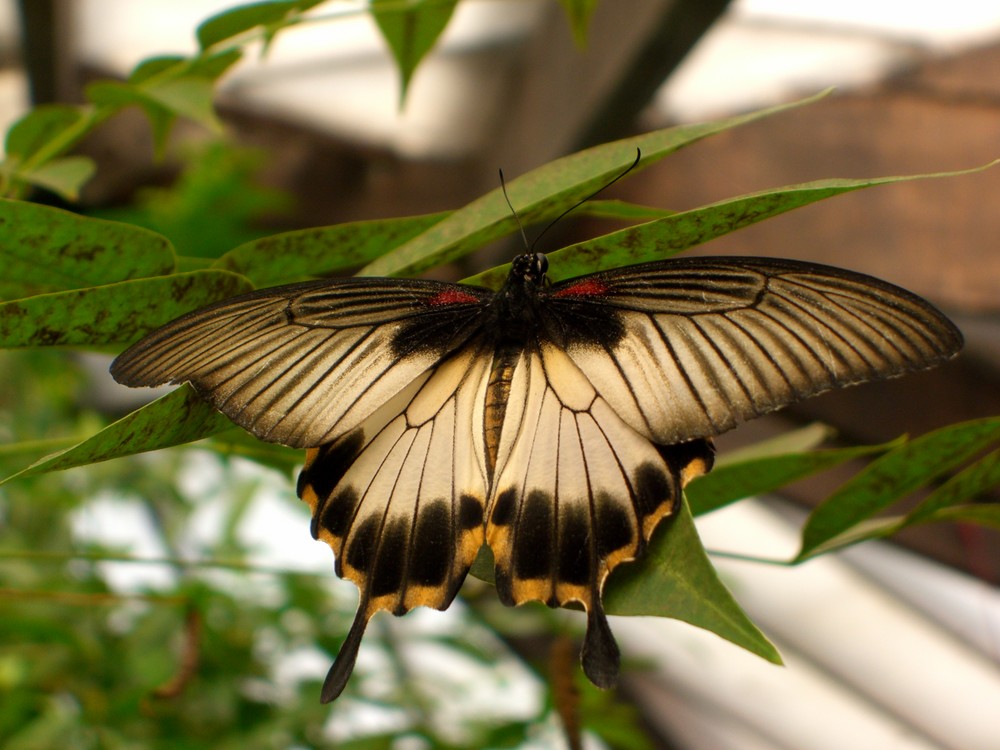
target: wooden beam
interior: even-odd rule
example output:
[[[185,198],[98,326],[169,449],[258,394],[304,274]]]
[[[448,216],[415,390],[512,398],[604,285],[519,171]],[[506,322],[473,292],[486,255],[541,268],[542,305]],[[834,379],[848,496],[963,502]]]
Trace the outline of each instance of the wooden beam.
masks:
[[[514,175],[587,145],[625,135],[633,129],[637,114],[647,105],[653,94],[726,7],[729,0],[618,0],[599,4],[593,17],[586,49],[577,48],[561,10],[553,3],[523,54],[520,72],[512,84],[508,115],[497,123],[495,146],[482,155],[485,162],[483,173],[492,179],[494,166],[501,164]]]

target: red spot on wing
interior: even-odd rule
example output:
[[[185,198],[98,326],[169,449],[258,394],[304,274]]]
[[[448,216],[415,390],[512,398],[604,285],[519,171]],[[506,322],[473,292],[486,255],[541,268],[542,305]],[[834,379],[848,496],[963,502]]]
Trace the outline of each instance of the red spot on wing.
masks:
[[[609,286],[601,281],[594,279],[589,279],[571,285],[557,291],[553,296],[557,297],[578,296],[600,296],[606,294],[609,290]]]
[[[427,304],[431,306],[438,306],[458,304],[468,304],[477,303],[481,300],[477,296],[463,291],[459,289],[451,289],[441,292],[428,300]]]

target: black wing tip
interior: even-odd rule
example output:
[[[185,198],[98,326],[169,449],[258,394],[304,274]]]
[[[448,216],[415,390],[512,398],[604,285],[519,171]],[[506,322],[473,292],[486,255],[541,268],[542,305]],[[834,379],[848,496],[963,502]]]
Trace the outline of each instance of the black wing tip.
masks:
[[[354,670],[360,646],[369,618],[366,602],[362,602],[351,628],[334,661],[325,679],[321,692],[320,701],[324,704],[330,703],[339,697],[345,688]]]
[[[603,610],[598,599],[588,611],[588,624],[581,656],[582,665],[587,678],[596,686],[605,690],[613,688],[617,684],[620,668],[620,652]]]
[[[119,384],[130,387],[153,387],[175,383],[176,382],[167,376],[144,372],[141,362],[136,356],[135,344],[115,358],[109,367],[109,371],[113,379]]]

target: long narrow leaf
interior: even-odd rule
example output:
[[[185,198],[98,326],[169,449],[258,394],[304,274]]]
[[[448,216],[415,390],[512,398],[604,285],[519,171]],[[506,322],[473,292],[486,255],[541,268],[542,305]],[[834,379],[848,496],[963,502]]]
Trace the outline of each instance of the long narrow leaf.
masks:
[[[812,555],[822,546],[911,492],[955,469],[986,448],[1000,440],[1000,418],[987,418],[949,426],[917,438],[881,457],[837,490],[812,513],[803,529],[801,549],[795,560],[802,560]]]
[[[963,171],[865,179],[829,179],[772,189],[730,199],[663,218],[570,246],[549,254],[550,276],[554,281],[608,268],[662,259],[785,212],[845,193],[882,185],[924,179],[958,176],[982,170],[985,166]]]
[[[1000,504],[993,503],[977,505],[961,505],[941,509],[935,515],[934,520],[958,522],[968,522],[991,527],[1000,530]]]
[[[548,163],[510,182],[507,187],[510,199],[525,224],[554,217],[567,207],[592,194],[620,174],[634,162],[638,148],[643,156],[633,172],[644,168],[685,146],[709,136],[817,100],[822,94],[798,102],[707,123],[669,128],[594,147]],[[366,266],[361,273],[370,276],[412,275],[435,265],[452,260],[489,241],[508,234],[515,229],[516,223],[499,187],[467,205],[416,238]]]
[[[94,287],[46,294],[0,303],[0,347],[77,346],[102,346],[132,342],[142,334],[190,310],[253,289],[244,277],[226,271],[206,270],[187,273],[136,279]]]
[[[686,491],[693,513],[699,515],[718,509],[743,498],[773,491],[790,483],[827,470],[852,459],[887,451],[901,443],[897,442],[880,445],[855,447],[766,457],[718,467],[710,473],[694,480]]]
[[[232,428],[232,423],[203,400],[188,386],[183,386],[119,420],[87,439],[65,450],[43,459],[20,471],[3,479],[0,484],[18,478],[71,468],[147,451],[170,447],[194,441]]]
[[[260,27],[265,28],[269,37],[274,35],[279,27],[298,21],[297,15],[319,4],[325,0],[281,0],[269,2],[254,2],[227,9],[203,21],[195,31],[200,47],[204,50],[219,43]]]
[[[909,525],[932,519],[943,509],[973,500],[978,496],[1000,484],[1000,450],[995,450],[952,477],[926,497],[906,518],[906,524]]]
[[[258,288],[331,275],[337,272],[355,268],[374,259],[423,232],[450,214],[440,213],[393,219],[353,222],[324,227],[286,232],[246,243],[237,247],[220,257],[213,266],[239,273],[251,279]]]

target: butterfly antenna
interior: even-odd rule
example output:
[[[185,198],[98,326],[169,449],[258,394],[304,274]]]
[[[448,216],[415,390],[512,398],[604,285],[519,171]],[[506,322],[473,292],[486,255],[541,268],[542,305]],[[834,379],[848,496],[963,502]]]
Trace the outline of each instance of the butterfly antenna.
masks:
[[[499,177],[503,196],[517,224],[522,240],[523,247],[526,251],[530,250],[524,227],[517,212],[512,204],[507,191],[503,170],[499,169]]]
[[[641,149],[637,147],[636,152],[636,156],[633,162],[619,174],[602,186],[577,202],[565,210],[549,223],[536,237],[531,247],[533,248],[547,232],[567,215],[578,208],[582,205],[613,185],[624,177],[630,172],[634,170],[641,160]]]

